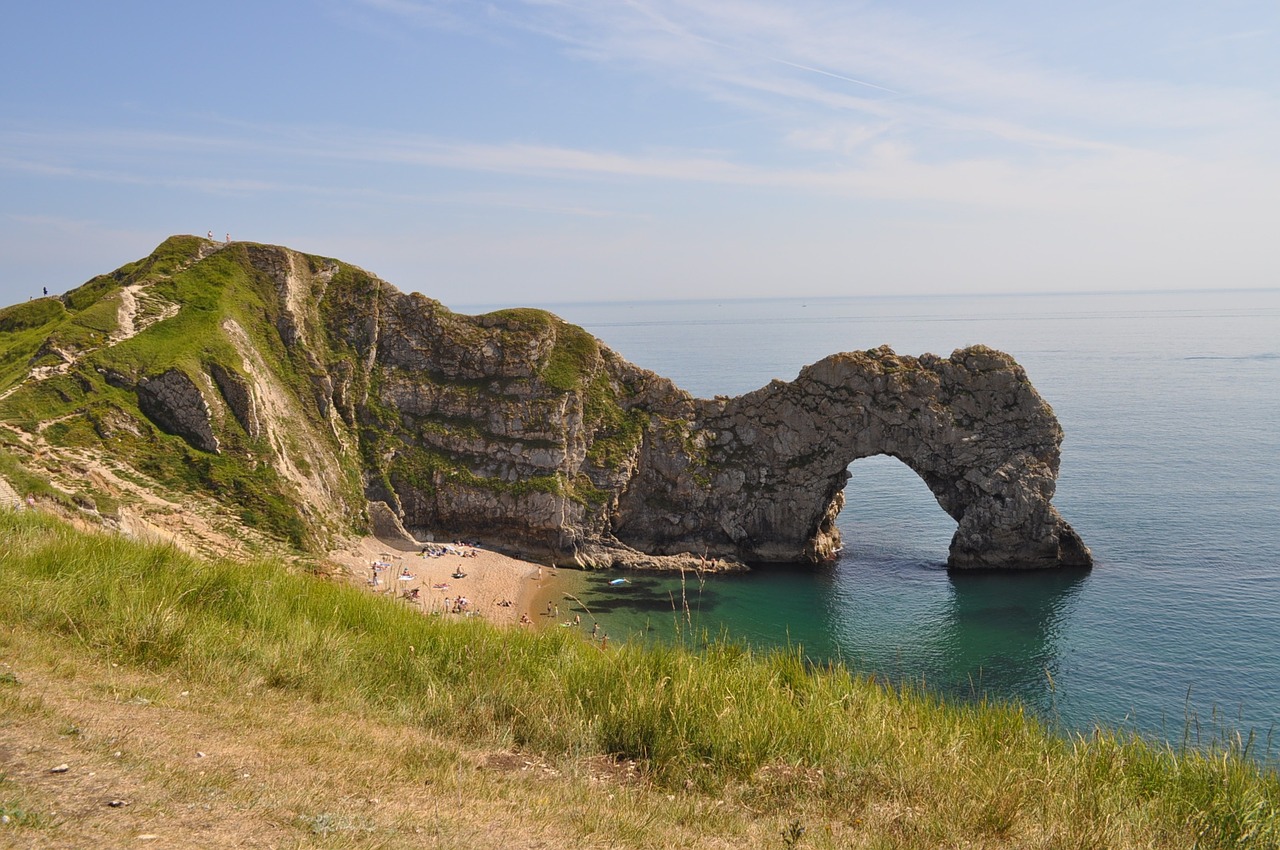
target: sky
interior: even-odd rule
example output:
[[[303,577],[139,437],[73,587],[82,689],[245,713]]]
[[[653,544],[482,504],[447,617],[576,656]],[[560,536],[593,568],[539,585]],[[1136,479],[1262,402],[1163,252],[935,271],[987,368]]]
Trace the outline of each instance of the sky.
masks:
[[[1280,287],[1280,4],[1272,0],[903,1],[809,0],[226,0],[217,3],[41,0],[0,6],[0,304],[65,290],[141,257],[171,233],[207,233],[287,246],[352,262],[399,286],[452,304],[544,305],[578,301]]]

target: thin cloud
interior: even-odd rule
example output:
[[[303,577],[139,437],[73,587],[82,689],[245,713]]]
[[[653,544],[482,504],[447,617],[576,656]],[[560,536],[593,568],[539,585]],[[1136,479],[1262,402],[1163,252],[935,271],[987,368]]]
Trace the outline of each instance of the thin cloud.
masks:
[[[454,143],[421,136],[331,130],[321,139],[313,129],[262,126],[240,138],[174,134],[65,132],[26,135],[34,145],[58,149],[60,157],[76,159],[110,158],[117,149],[133,159],[141,149],[154,152],[145,169],[98,168],[41,162],[36,151],[27,151],[27,157],[0,157],[0,168],[59,177],[166,187],[212,194],[300,194],[424,204],[483,203],[483,195],[399,192],[352,185],[345,172],[322,165],[329,162],[359,163],[421,169],[500,174],[538,181],[575,181],[584,186],[606,182],[720,185],[823,196],[1017,209],[1082,208],[1098,204],[1122,187],[1142,187],[1154,197],[1189,185],[1213,193],[1213,182],[1229,186],[1244,169],[1257,186],[1275,185],[1277,168],[1260,161],[1201,163],[1178,156],[1120,147],[1100,148],[1086,159],[1067,153],[1028,163],[988,156],[926,161],[916,149],[881,132],[873,133],[854,146],[857,155],[850,164],[816,168],[742,163],[722,154],[671,152],[636,154],[551,145]],[[273,159],[312,176],[306,183],[162,173],[166,155],[171,168],[182,168],[193,159],[191,152],[212,150]],[[513,201],[490,195],[488,203],[598,217],[619,214],[610,208],[577,202]],[[813,149],[823,144],[821,136],[793,137],[793,143]],[[415,179],[399,170],[397,181],[411,187]]]
[[[1166,130],[1214,138],[1263,125],[1264,131],[1275,132],[1276,96],[1266,89],[1108,79],[1032,63],[1019,53],[966,32],[934,25],[897,10],[870,4],[839,6],[789,3],[653,0],[618,3],[538,2],[509,3],[484,19],[486,24],[524,30],[559,42],[575,56],[597,63],[644,69],[671,85],[702,92],[714,99],[776,111],[794,103],[892,119],[903,133],[914,134],[920,146],[944,150],[948,140],[935,134],[959,127],[1006,142],[1044,143],[1086,149],[1123,145]],[[393,1],[401,12],[421,24],[438,5]],[[903,97],[851,97],[849,85]],[[815,119],[790,110],[784,113],[799,125]],[[743,102],[734,92],[752,92],[764,99]],[[819,79],[848,85],[817,86]]]
[[[188,135],[133,133],[92,134],[75,132],[67,134],[42,134],[34,138],[59,146],[65,154],[73,138],[85,141],[84,157],[106,154],[113,145],[131,153],[142,150],[173,154],[178,162],[188,162],[192,151],[213,149],[274,156],[283,159],[305,157],[324,160],[343,159],[351,162],[395,164],[519,174],[574,173],[659,176],[663,172],[674,179],[679,167],[625,167],[616,157],[552,150],[532,151],[427,144],[416,151],[402,144],[381,150],[364,139],[322,148],[246,141]],[[130,171],[62,165],[0,155],[0,170],[73,180],[185,190],[213,196],[242,197],[271,194],[339,197],[400,204],[497,208],[582,218],[612,218],[627,214],[615,210],[566,201],[562,203],[550,202],[543,193],[523,195],[476,192],[427,193],[397,192],[347,184],[340,177],[327,185],[200,176],[167,176],[157,173],[159,163],[152,160],[146,169]]]

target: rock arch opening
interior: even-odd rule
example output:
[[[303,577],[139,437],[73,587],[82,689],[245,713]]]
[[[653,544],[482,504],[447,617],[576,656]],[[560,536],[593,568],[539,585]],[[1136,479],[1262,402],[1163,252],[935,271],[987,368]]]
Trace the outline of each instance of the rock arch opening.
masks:
[[[957,529],[957,522],[945,512],[920,476],[900,459],[887,454],[881,454],[855,460],[848,468],[850,477],[843,490],[843,507],[836,523],[841,536],[843,559],[903,559],[938,564],[945,563],[950,542]]]

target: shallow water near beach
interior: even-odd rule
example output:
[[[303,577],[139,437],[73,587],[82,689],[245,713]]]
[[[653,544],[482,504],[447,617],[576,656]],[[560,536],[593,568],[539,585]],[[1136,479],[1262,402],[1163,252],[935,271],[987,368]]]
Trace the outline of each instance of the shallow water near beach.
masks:
[[[1254,751],[1266,757],[1268,735],[1280,719],[1280,291],[844,299],[540,305],[589,330],[629,360],[666,376],[696,395],[741,394],[777,378],[792,380],[801,366],[834,352],[889,345],[902,354],[940,353],[977,342],[1011,352],[1055,410],[1066,433],[1055,505],[1093,550],[1097,564],[1091,572],[954,575],[944,569],[953,524],[915,474],[893,458],[867,458],[853,463],[840,525],[846,548],[837,562],[819,567],[775,567],[699,581],[676,576],[634,575],[620,588],[608,584],[617,574],[565,576],[561,582],[612,639],[697,641],[720,634],[760,647],[793,646],[818,663],[838,658],[857,670],[895,681],[920,683],[958,698],[1018,699],[1041,718],[1066,730],[1086,731],[1096,723],[1195,744],[1230,729],[1259,735]]]

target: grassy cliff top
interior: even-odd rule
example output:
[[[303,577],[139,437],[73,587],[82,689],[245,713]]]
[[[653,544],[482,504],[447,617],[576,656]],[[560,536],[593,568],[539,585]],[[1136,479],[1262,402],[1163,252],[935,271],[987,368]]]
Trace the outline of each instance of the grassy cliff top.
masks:
[[[172,846],[289,845],[339,847],[493,846],[654,847],[1274,847],[1280,839],[1280,779],[1257,765],[1239,741],[1204,752],[1176,751],[1103,731],[1081,738],[1056,737],[1012,707],[950,705],[834,668],[810,670],[798,652],[758,654],[718,641],[701,648],[597,647],[562,631],[501,631],[477,622],[437,620],[349,588],[292,572],[274,563],[211,562],[116,537],[81,533],[37,512],[0,512],[0,726],[0,842],[21,846],[133,846],[145,834]]]

